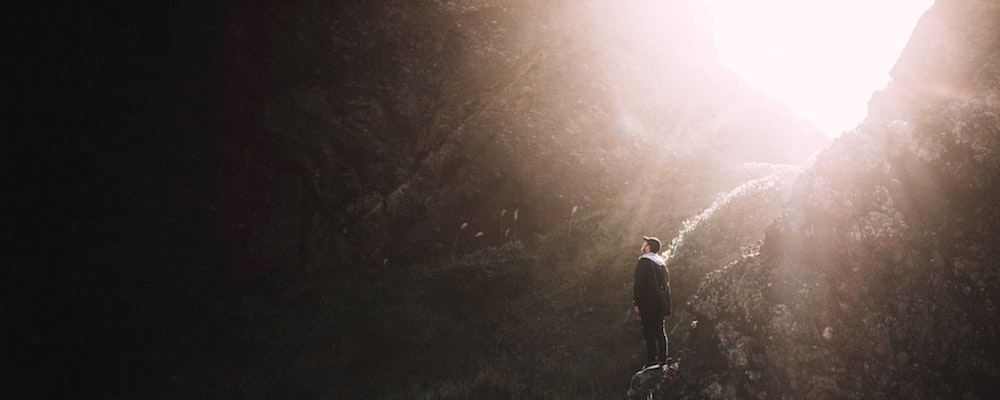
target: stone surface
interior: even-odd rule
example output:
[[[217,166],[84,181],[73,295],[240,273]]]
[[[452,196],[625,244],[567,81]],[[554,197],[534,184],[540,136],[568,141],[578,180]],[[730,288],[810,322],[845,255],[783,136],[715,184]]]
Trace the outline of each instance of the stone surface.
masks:
[[[670,385],[672,381],[678,379],[678,370],[680,367],[680,362],[675,360],[668,360],[668,364],[657,369],[641,370],[636,372],[632,377],[625,397],[630,400],[663,399],[664,387]]]

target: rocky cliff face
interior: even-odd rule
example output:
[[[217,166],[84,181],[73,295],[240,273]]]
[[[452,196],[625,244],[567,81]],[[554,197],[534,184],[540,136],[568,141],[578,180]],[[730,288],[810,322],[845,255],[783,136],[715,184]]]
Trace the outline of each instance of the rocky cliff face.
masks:
[[[998,339],[998,273],[1000,269],[1000,206],[995,195],[1000,174],[1000,105],[1000,3],[993,1],[942,1],[924,15],[894,71],[892,85],[872,98],[870,115],[860,127],[836,140],[798,180],[783,213],[768,229],[760,250],[708,275],[695,294],[686,299],[693,316],[675,322],[678,340],[670,342],[689,362],[685,378],[665,394],[702,398],[989,398],[999,391],[1000,357],[993,349]]]
[[[625,196],[686,174],[703,176],[750,161],[785,163],[801,162],[824,143],[823,136],[776,105],[753,93],[715,64],[704,12],[685,2],[612,5],[599,2],[382,2],[351,4],[293,2],[265,7],[235,7],[219,55],[231,128],[219,145],[227,167],[223,175],[221,224],[239,270],[251,274],[270,268],[310,270],[386,264],[411,265],[448,256],[456,240],[468,241],[473,248],[536,234],[572,213],[610,208],[636,201]],[[704,201],[733,183],[729,182],[692,195]]]

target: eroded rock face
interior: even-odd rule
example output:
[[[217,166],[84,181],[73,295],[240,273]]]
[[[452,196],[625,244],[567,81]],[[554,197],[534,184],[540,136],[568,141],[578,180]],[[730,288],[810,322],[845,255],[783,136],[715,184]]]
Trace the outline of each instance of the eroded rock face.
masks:
[[[724,388],[716,398],[987,398],[998,391],[1000,357],[992,349],[998,339],[996,306],[1000,298],[1000,205],[995,194],[1000,177],[1000,86],[1000,3],[993,1],[939,1],[921,20],[893,75],[895,82],[874,98],[870,116],[859,128],[836,140],[798,180],[782,215],[769,227],[759,252],[708,275],[689,305],[697,324],[683,346],[688,360],[702,358],[703,363],[688,362],[693,378],[672,393],[687,395],[713,384]]]

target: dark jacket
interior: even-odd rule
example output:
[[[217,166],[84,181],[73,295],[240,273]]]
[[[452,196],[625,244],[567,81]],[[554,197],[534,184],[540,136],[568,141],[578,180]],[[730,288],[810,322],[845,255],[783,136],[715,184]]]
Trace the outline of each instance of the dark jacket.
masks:
[[[633,304],[639,307],[641,313],[651,313],[669,316],[671,313],[669,277],[663,258],[654,253],[648,253],[640,257],[635,269],[634,282],[634,293]]]

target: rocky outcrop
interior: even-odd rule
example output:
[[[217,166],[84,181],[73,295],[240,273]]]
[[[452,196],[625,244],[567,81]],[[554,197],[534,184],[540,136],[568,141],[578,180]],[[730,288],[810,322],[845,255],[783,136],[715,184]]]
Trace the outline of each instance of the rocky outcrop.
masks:
[[[999,391],[1000,357],[991,349],[997,341],[1000,259],[1000,203],[995,195],[1000,177],[1000,120],[997,113],[1000,96],[1000,4],[995,1],[942,1],[924,15],[893,73],[894,83],[872,99],[870,115],[862,125],[835,141],[797,181],[781,215],[768,229],[760,250],[708,275],[688,304],[692,319],[677,324],[697,323],[681,345],[685,352],[690,379],[672,389],[671,395],[711,398],[988,398]]]
[[[652,369],[644,369],[636,372],[632,377],[630,381],[629,388],[626,393],[626,398],[630,400],[643,400],[651,398],[657,399],[662,398],[661,394],[665,387],[669,386],[677,377],[680,363],[669,359],[667,365]]]

